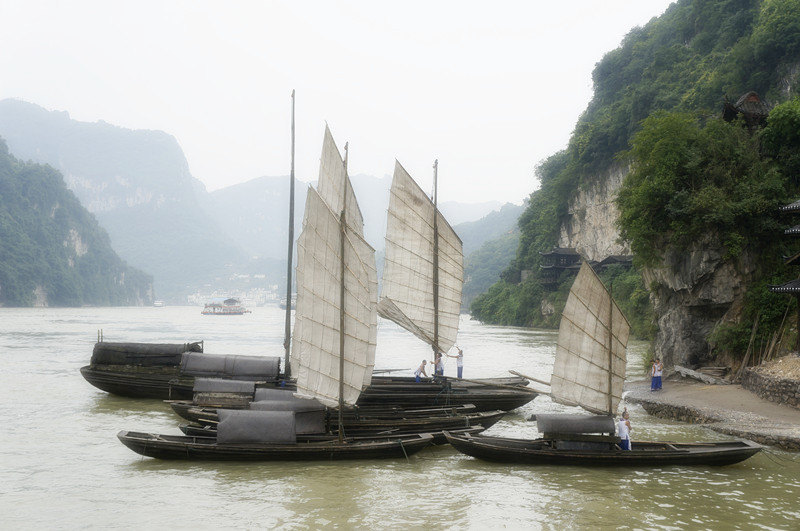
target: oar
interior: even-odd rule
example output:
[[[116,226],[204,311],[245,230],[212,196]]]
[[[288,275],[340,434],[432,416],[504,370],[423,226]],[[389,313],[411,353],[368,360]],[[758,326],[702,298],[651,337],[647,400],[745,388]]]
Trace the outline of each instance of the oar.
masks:
[[[492,387],[515,390],[521,390],[532,391],[541,394],[550,394],[530,387],[514,386],[481,381],[479,380],[466,379],[466,378],[455,379],[451,377],[444,377],[445,379],[450,378],[451,380],[467,382],[485,386]]]
[[[543,381],[533,377],[527,376],[518,372],[514,370],[509,370],[508,372],[514,375],[533,381],[544,385],[551,386],[550,382]]]
[[[379,374],[393,372],[406,371],[410,371],[413,369],[404,369],[399,368],[395,369],[387,369],[373,370],[373,374]]]

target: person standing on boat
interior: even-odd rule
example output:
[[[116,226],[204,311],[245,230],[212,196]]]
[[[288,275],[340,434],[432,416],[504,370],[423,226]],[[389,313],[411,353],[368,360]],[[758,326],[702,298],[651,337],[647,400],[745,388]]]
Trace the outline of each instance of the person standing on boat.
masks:
[[[631,425],[630,427],[629,415],[626,408],[625,408],[618,422],[618,433],[620,440],[620,446],[622,450],[631,450],[630,437]]]
[[[425,369],[426,364],[426,360],[422,360],[422,363],[414,373],[416,382],[419,383],[421,382],[421,375],[423,375],[427,378],[428,376]]]
[[[434,366],[434,376],[444,376],[444,367],[443,358],[441,353],[437,353],[434,361],[430,361]]]
[[[662,390],[662,381],[663,365],[658,357],[656,358],[652,365],[651,372],[651,391]]]
[[[457,362],[457,377],[462,380],[463,374],[463,349],[456,347],[458,351],[458,355],[453,355],[447,354],[447,356],[452,358],[456,358]]]

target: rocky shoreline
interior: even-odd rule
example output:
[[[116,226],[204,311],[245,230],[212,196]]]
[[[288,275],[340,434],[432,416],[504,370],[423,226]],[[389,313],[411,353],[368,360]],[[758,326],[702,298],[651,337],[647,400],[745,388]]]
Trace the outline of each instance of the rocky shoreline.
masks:
[[[665,381],[663,391],[651,392],[648,381],[630,382],[626,384],[625,401],[641,405],[649,415],[700,424],[715,431],[792,451],[800,451],[800,409],[772,402],[758,396],[739,385],[712,385],[680,379]]]

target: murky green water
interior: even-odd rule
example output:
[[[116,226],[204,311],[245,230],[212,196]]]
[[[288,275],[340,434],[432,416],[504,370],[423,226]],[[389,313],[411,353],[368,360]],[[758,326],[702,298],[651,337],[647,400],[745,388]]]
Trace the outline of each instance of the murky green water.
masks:
[[[494,465],[468,458],[445,446],[428,449],[407,461],[356,461],[345,463],[215,463],[163,462],[138,456],[117,442],[116,431],[126,429],[178,434],[179,419],[161,401],[114,398],[85,383],[77,369],[88,363],[98,328],[108,341],[180,342],[205,339],[207,352],[282,355],[283,313],[276,308],[259,308],[245,316],[201,316],[198,307],[67,309],[0,309],[0,398],[6,406],[6,421],[0,433],[0,528],[272,528],[539,528],[612,527],[673,529],[766,528],[800,528],[800,455],[771,450],[738,465],[721,468],[606,469]],[[465,377],[503,376],[509,368],[548,380],[554,353],[555,332],[484,326],[464,318],[458,343],[465,349]],[[430,350],[389,323],[381,323],[376,367],[413,369]],[[634,439],[669,440],[718,440],[726,438],[708,429],[652,418],[637,406],[631,406]],[[541,397],[490,429],[493,434],[535,436],[535,425],[524,419],[534,412],[569,410]],[[631,347],[629,374],[641,374],[640,344]],[[455,360],[448,360],[446,374],[455,374]]]

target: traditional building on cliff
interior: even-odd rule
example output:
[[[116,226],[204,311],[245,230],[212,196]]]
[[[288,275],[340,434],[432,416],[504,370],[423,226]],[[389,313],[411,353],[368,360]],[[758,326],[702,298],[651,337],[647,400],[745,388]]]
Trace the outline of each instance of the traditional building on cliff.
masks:
[[[540,281],[544,287],[552,287],[556,285],[563,271],[570,271],[576,274],[580,270],[581,262],[586,259],[576,250],[572,248],[556,248],[546,253],[539,253],[542,257]],[[597,272],[601,271],[607,267],[613,265],[621,265],[629,268],[632,264],[632,255],[611,255],[600,261],[587,260],[588,264]]]
[[[756,92],[751,91],[741,96],[735,103],[731,103],[726,96],[724,100],[723,109],[723,119],[730,122],[742,116],[749,129],[752,131],[759,127],[765,126],[770,107],[768,103],[760,98]]]
[[[580,268],[582,257],[575,249],[569,248],[555,248],[547,253],[541,252],[542,260],[540,267],[541,273],[540,280],[543,286],[548,287],[556,284],[561,273],[566,270],[571,270],[577,273]]]

